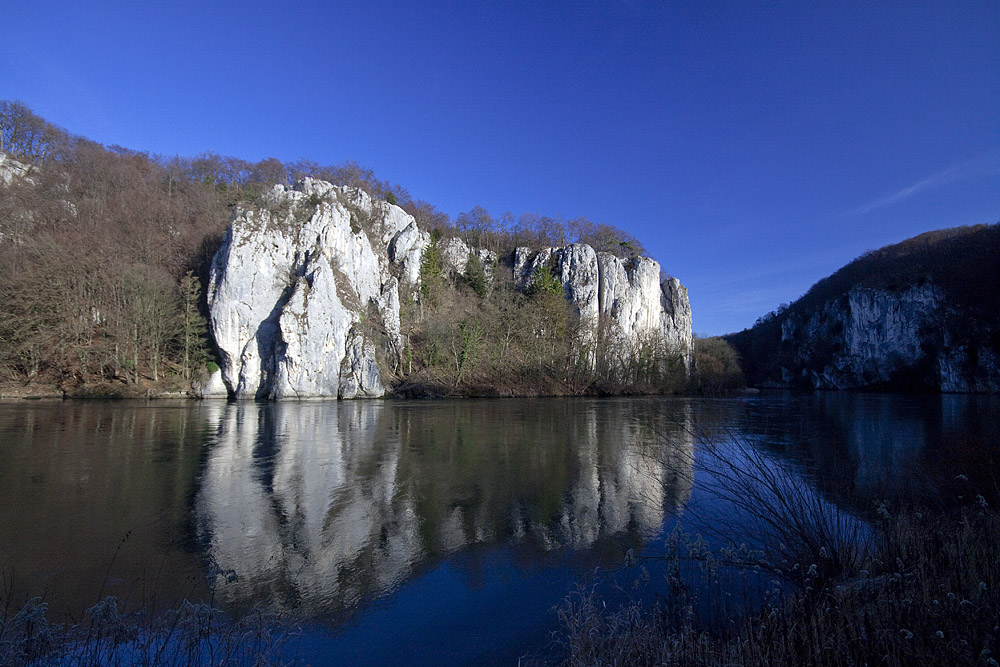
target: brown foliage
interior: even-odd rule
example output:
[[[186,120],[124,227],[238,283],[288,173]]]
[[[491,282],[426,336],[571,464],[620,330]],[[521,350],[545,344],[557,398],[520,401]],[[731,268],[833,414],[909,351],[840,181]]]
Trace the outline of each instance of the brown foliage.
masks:
[[[693,382],[695,390],[701,393],[712,395],[730,393],[743,389],[745,384],[738,354],[734,348],[721,337],[712,337],[708,338],[696,338],[694,342],[694,373]]]
[[[403,377],[397,390],[400,394],[517,395],[561,395],[674,392],[683,388],[686,378],[682,361],[653,337],[629,347],[615,340],[605,326],[594,332],[585,332],[571,305],[565,299],[561,290],[538,289],[525,294],[498,280],[481,294],[465,282],[438,281],[432,293],[422,295],[421,303],[405,311],[403,322],[408,343],[403,355]]]

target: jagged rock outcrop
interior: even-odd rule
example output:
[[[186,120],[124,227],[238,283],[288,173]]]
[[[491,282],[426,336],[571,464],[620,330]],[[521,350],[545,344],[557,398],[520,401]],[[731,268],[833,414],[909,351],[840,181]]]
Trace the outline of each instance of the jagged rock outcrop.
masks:
[[[417,297],[423,255],[432,238],[403,210],[352,188],[342,188],[308,178],[295,189],[278,186],[268,193],[265,206],[237,213],[213,262],[208,295],[211,330],[220,353],[221,379],[231,396],[242,398],[378,397],[386,392],[383,364],[401,352],[400,301]],[[580,343],[588,347],[592,363],[596,363],[598,334],[615,354],[629,354],[642,345],[655,345],[657,351],[677,351],[690,368],[691,319],[686,290],[673,278],[660,283],[659,264],[647,258],[622,259],[581,244],[532,252],[520,248],[513,258],[514,284],[527,290],[537,267],[551,262],[569,300],[580,317]],[[442,272],[453,280],[465,274],[471,257],[477,258],[490,282],[499,268],[497,253],[467,246],[460,238],[438,240]]]
[[[379,371],[373,337],[366,335],[366,325],[375,317],[387,335],[391,350],[399,348],[399,281],[391,271],[389,255],[407,280],[419,267],[423,244],[412,218],[397,207],[371,199],[364,191],[339,187],[307,178],[297,191],[277,186],[269,193],[268,207],[237,214],[214,258],[208,294],[211,330],[221,357],[222,378],[231,395],[240,398],[378,397],[385,391]],[[364,229],[373,229],[373,240]]]
[[[875,388],[907,391],[1000,392],[1000,223],[936,230],[864,254],[814,285],[805,295],[791,304],[760,318],[752,328],[725,337],[741,356],[748,383],[761,386],[833,389]]]
[[[414,220],[410,218],[405,227],[395,233],[388,241],[388,256],[390,260],[400,266],[404,281],[411,285],[415,286],[419,284],[422,252],[431,239],[429,233],[418,229]],[[397,225],[388,225],[387,231],[382,240],[386,241],[386,237]],[[402,209],[396,209],[392,211],[396,218]]]
[[[497,253],[486,249],[470,247],[459,238],[449,238],[439,242],[439,250],[441,258],[443,271],[452,279],[458,278],[466,274],[469,262],[473,257],[479,261],[488,280],[492,280],[495,267],[498,261]]]
[[[684,359],[687,372],[691,372],[693,356],[693,319],[687,289],[677,278],[671,276],[661,282],[661,331],[667,348],[681,351]]]
[[[29,166],[8,156],[4,153],[0,151],[0,183],[8,184],[16,180],[27,178],[30,170]]]
[[[791,313],[781,324],[781,347],[786,351],[781,366],[781,384],[822,389],[852,389],[872,386],[924,388],[955,392],[1000,392],[1000,360],[992,349],[976,345],[974,353],[970,355],[970,343],[956,344],[959,339],[967,340],[968,336],[955,330],[964,322],[973,324],[951,309],[943,289],[929,283],[902,290],[890,290],[855,287],[839,298],[828,301],[820,308],[807,313]]]
[[[191,393],[194,397],[201,398],[228,398],[228,390],[222,378],[221,368],[211,373],[207,378],[197,380],[193,383]]]
[[[586,244],[574,244],[561,248],[547,248],[534,252],[527,248],[518,248],[514,257],[514,281],[520,290],[530,289],[537,271],[546,266],[563,287],[566,298],[572,303],[580,319],[584,345],[594,343],[600,335],[605,337],[608,349],[621,354],[631,354],[642,345],[653,345],[662,352],[673,351],[681,355],[686,368],[690,369],[692,342],[692,316],[686,288],[675,278],[660,279],[660,265],[654,260],[644,257],[620,258],[609,253],[597,252]],[[593,346],[592,361],[595,361],[596,350]]]
[[[926,329],[942,304],[942,294],[929,284],[898,293],[855,287],[844,298],[828,302],[808,317],[790,317],[782,323],[782,342],[793,347],[797,351],[782,372],[789,381],[797,375],[816,388],[842,389],[889,382],[896,373],[917,363],[923,356],[921,330]],[[812,362],[823,356],[830,357],[818,370]]]

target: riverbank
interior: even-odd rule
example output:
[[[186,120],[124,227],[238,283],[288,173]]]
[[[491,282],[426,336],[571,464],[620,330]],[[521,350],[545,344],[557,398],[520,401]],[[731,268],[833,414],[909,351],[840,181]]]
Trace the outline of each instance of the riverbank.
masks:
[[[37,598],[30,600],[17,610],[11,608],[9,599],[0,598],[0,667],[23,665],[145,665],[152,667],[172,665],[289,665],[307,664],[296,657],[297,626],[259,610],[233,621],[211,605],[186,601],[164,614],[154,617],[144,610],[127,611],[119,608],[117,599],[110,595],[88,609],[86,619],[78,623],[60,624],[49,621],[47,604]]]
[[[643,396],[661,395],[692,396],[708,395],[703,391],[693,388],[688,391],[678,391],[667,394],[648,387],[620,388],[614,391],[606,387],[510,387],[470,386],[454,387],[438,383],[422,383],[408,382],[395,387],[386,394],[385,398],[414,399],[470,398],[509,398]],[[176,382],[145,382],[138,384],[127,384],[119,382],[86,383],[72,386],[62,386],[53,383],[0,381],[0,400],[81,399],[202,399],[196,390],[190,387],[184,388]],[[756,394],[760,391],[752,388],[732,391],[719,391],[709,394],[713,396],[735,396]]]
[[[958,510],[939,512],[912,509],[893,513],[883,505],[876,523],[878,545],[855,566],[825,580],[823,567],[834,554],[819,555],[800,569],[803,575],[793,586],[778,568],[773,574],[783,582],[761,597],[760,606],[747,604],[712,625],[698,620],[698,609],[713,593],[691,587],[679,578],[668,579],[663,602],[650,607],[636,603],[613,608],[587,590],[568,597],[559,610],[567,667],[599,664],[658,665],[743,665],[794,666],[887,665],[891,666],[950,665],[997,665],[1000,651],[1000,565],[994,549],[1000,541],[1000,515],[982,495]],[[713,559],[701,554],[702,585],[720,585],[717,571],[703,566]],[[679,565],[690,553],[680,549],[666,556]],[[761,563],[745,562],[746,571],[760,571]],[[728,591],[716,589],[714,595],[725,597]]]
[[[842,665],[846,664],[917,665],[996,665],[1000,628],[995,624],[1000,603],[1000,566],[993,549],[1000,540],[1000,515],[981,498],[958,511],[931,516],[914,510],[886,516],[879,525],[880,543],[861,568],[825,582],[808,573],[799,586],[775,593],[758,607],[730,608],[731,616],[712,627],[698,623],[695,610],[713,593],[687,586],[680,578],[667,580],[669,591],[655,607],[636,603],[617,608],[605,605],[594,592],[581,591],[568,596],[557,612],[563,628],[558,639],[565,652],[559,664],[568,667],[599,664],[656,665]],[[114,597],[108,597],[88,610],[86,620],[68,625],[50,622],[46,603],[34,598],[18,608],[0,593],[0,665],[33,664],[310,664],[310,656],[300,653],[299,631],[293,622],[257,611],[234,621],[210,605],[185,603],[156,617],[144,610],[123,611]],[[718,569],[702,568],[704,583],[718,575]],[[667,555],[678,563],[686,557],[680,551]],[[529,660],[526,664],[551,664]]]
[[[170,398],[175,399],[196,398],[192,392],[179,387],[177,383],[145,383],[136,385],[108,382],[74,385],[61,385],[53,383],[25,382],[0,382],[0,400],[83,399],[149,399]]]

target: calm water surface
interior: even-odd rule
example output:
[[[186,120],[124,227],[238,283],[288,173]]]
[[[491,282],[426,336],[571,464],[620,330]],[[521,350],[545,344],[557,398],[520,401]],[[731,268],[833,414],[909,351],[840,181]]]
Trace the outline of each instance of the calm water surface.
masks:
[[[803,395],[779,394],[739,399],[550,399],[418,402],[392,401],[278,403],[172,402],[0,402],[0,571],[4,596],[18,601],[43,595],[55,617],[76,618],[104,595],[162,610],[187,599],[208,600],[234,613],[261,605],[306,619],[308,631],[294,649],[313,664],[381,664],[399,661],[433,664],[516,664],[519,655],[552,656],[553,609],[578,582],[591,583],[595,573],[619,570],[628,551],[655,556],[663,551],[664,531],[690,520],[707,500],[700,484],[699,453],[706,444],[744,437],[795,468],[825,498],[863,516],[879,498],[895,495],[954,497],[969,484],[988,486],[995,478],[1000,427],[1000,399],[980,396],[901,396],[822,393]]]

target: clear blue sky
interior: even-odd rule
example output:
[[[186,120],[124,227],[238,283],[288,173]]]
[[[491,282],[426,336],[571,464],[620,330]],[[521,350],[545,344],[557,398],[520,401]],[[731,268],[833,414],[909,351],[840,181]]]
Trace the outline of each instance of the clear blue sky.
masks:
[[[741,329],[861,253],[934,228],[1000,221],[1000,2],[600,2],[298,3],[250,2],[6,2],[0,12],[0,98],[21,100],[48,120],[100,142],[168,155],[193,155],[206,151],[250,159],[307,157],[325,164],[352,159],[453,215],[479,204],[491,211],[587,217],[629,229],[690,292],[696,332],[713,335]]]

